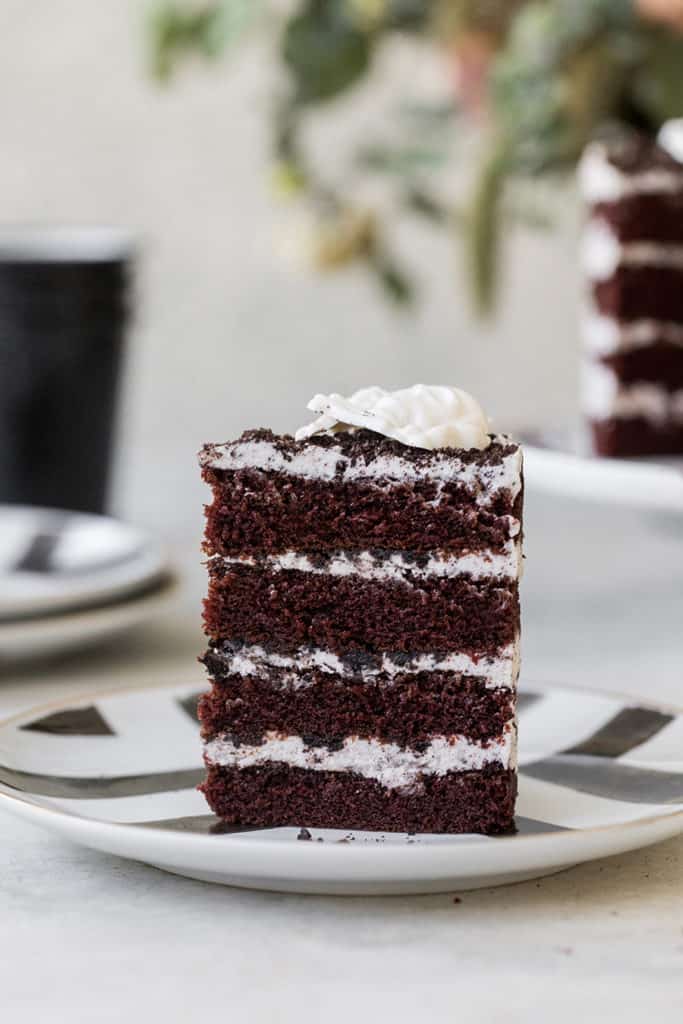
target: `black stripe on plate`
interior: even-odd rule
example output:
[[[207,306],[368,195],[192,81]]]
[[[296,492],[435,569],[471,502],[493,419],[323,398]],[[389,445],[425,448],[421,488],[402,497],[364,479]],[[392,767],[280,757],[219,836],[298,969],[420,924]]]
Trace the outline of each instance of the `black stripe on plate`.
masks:
[[[252,827],[238,827],[230,826],[216,819],[214,815],[209,814],[150,821],[142,821],[130,823],[132,826],[202,834],[234,834],[264,830],[260,826]],[[521,836],[568,831],[572,829],[544,821],[520,816],[516,816],[516,822],[517,834]],[[511,838],[503,836],[493,838]]]
[[[557,832],[570,831],[568,827],[555,824],[536,819],[529,818],[521,816],[516,816],[515,821],[517,830],[517,834],[521,836]]]
[[[95,705],[84,707],[72,708],[57,712],[33,721],[20,727],[22,731],[28,731],[67,736],[111,736],[116,735]]]
[[[197,709],[199,698],[203,695],[204,691],[198,691],[184,698],[178,700],[178,704],[195,723],[198,723]]]
[[[30,536],[23,552],[14,565],[13,571],[45,575],[57,575],[70,578],[86,577],[119,568],[124,565],[137,561],[144,553],[145,547],[141,544],[122,553],[107,554],[105,551],[100,559],[78,566],[70,568],[60,567],[55,561],[58,550],[71,524],[78,520],[76,516],[56,514]]]
[[[541,694],[524,691],[517,694],[517,708],[519,712],[539,702],[542,698]]]
[[[53,570],[53,561],[56,550],[61,542],[69,517],[55,513],[54,517],[50,518],[49,525],[40,529],[35,533],[31,535],[21,556],[14,565],[14,572],[27,572],[43,574],[50,574]]]
[[[112,798],[146,795],[195,788],[204,778],[206,772],[202,768],[166,772],[114,777],[60,777],[19,771],[0,765],[0,782],[9,788],[31,795],[55,798],[87,799]]]
[[[650,739],[673,721],[675,716],[640,707],[628,707],[619,712],[586,740],[563,751],[567,755],[585,755],[604,758],[617,758]]]
[[[561,754],[519,768],[521,774],[589,794],[623,802],[651,804],[683,804],[683,773],[668,772],[628,765],[605,757],[596,757],[578,754]]]
[[[265,831],[261,826],[245,827],[231,826],[219,820],[212,814],[149,821],[142,821],[127,823],[132,826],[168,830],[187,833],[224,835],[225,834],[237,834],[256,831]]]

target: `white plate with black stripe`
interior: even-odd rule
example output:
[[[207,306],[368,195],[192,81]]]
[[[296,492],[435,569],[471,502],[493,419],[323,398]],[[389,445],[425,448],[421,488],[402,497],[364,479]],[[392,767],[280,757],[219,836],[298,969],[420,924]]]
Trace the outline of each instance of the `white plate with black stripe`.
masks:
[[[0,507],[0,625],[39,618],[45,618],[132,598],[154,589],[167,573],[167,560],[162,545],[144,530],[112,518],[58,510],[8,505]]]
[[[683,713],[601,693],[553,688],[520,694],[520,765],[517,834],[509,837],[405,835],[350,833],[311,829],[309,840],[305,822],[272,830],[225,831],[209,812],[196,786],[203,774],[195,710],[197,693],[193,687],[175,685],[87,697],[28,711],[0,725],[0,807],[86,846],[205,881],[267,890],[338,894],[389,894],[455,891],[520,881],[549,874],[585,861],[639,848],[683,832]]]

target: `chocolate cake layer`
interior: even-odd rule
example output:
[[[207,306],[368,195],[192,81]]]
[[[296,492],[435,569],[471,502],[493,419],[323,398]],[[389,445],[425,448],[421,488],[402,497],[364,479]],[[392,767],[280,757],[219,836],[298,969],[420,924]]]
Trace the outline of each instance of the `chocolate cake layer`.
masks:
[[[628,266],[620,265],[608,280],[592,282],[593,297],[599,313],[624,321],[649,319],[683,322],[683,270],[657,265]]]
[[[459,482],[441,483],[435,480],[409,481],[382,487],[368,481],[330,482],[247,469],[238,471],[206,470],[204,476],[214,489],[214,501],[206,509],[205,552],[210,555],[259,554],[285,551],[394,550],[417,554],[437,550],[453,553],[486,549],[496,552],[502,551],[511,534],[510,516],[521,519],[522,493],[513,496],[509,490],[498,492],[485,508]]]
[[[473,581],[464,577],[421,580],[419,586],[391,582],[381,583],[349,577],[322,576],[298,571],[266,572],[244,566],[227,567],[223,562],[209,562],[209,594],[204,607],[206,634],[214,640],[235,638],[254,644],[276,644],[282,652],[291,652],[306,643],[338,652],[374,647],[380,650],[428,651],[461,649],[467,652],[495,653],[501,646],[512,642],[519,633],[519,604],[516,582],[505,586],[484,580]]]
[[[413,747],[428,741],[432,735],[462,735],[475,740],[484,740],[499,736],[514,714],[514,694],[511,689],[489,689],[482,680],[438,672],[426,672],[370,682],[354,682],[322,672],[304,673],[293,683],[291,672],[273,670],[269,679],[233,676],[215,681],[211,691],[199,700],[199,714],[204,738],[208,739],[217,734],[228,733],[246,743],[258,744],[266,732],[275,731],[302,736],[305,742],[313,737],[327,744],[348,736],[375,737],[406,747]],[[220,667],[210,652],[205,657],[207,668],[213,675]]]
[[[635,348],[629,351],[619,352],[604,356],[599,361],[612,369],[622,383],[655,382],[669,392],[683,388],[683,346],[662,341],[658,341],[650,345]]]
[[[666,423],[662,425],[658,425],[642,417],[616,418],[589,422],[595,451],[599,454],[608,456],[649,455],[663,454],[668,455],[675,455],[683,453],[683,424]]]
[[[616,201],[595,204],[592,209],[592,215],[601,219],[609,226],[618,240],[623,243],[635,241],[652,241],[657,243],[683,243],[683,189],[680,193],[636,194],[625,196]]]
[[[480,771],[451,773],[427,778],[411,792],[386,788],[376,781],[353,773],[315,772],[273,763],[265,766],[238,769],[209,766],[206,782],[201,787],[212,810],[227,823],[236,826],[264,828],[286,826],[393,832],[505,834],[514,830],[514,807],[517,783],[515,771],[492,766]]]

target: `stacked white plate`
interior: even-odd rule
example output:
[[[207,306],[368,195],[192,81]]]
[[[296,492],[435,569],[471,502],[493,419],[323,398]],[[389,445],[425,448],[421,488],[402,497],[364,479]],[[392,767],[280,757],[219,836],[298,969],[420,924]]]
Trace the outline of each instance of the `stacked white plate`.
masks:
[[[150,619],[164,608],[176,586],[161,543],[143,530],[108,517],[21,506],[0,506],[0,660],[57,653],[96,642]]]

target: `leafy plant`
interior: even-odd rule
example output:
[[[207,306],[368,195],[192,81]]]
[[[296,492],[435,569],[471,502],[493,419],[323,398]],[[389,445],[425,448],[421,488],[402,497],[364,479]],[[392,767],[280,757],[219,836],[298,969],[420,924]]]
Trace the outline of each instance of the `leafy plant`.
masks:
[[[291,102],[293,106],[303,106],[328,100],[349,88],[367,72],[371,61],[374,33],[353,17],[354,7],[347,4],[331,3],[326,0],[306,0],[300,12],[287,23],[282,36],[281,56],[290,75],[292,86]]]
[[[236,42],[253,21],[260,8],[259,0],[231,0],[221,3],[209,3],[199,6],[176,2],[163,3],[152,10],[149,22],[152,72],[159,81],[168,81],[171,77],[181,59],[196,53],[206,59],[217,59],[231,43]]]
[[[415,215],[464,234],[473,296],[481,313],[492,310],[504,237],[511,219],[546,220],[535,213],[530,219],[516,201],[514,183],[571,171],[586,143],[612,121],[653,133],[665,119],[683,113],[683,37],[665,23],[646,20],[639,11],[653,0],[300,0],[286,8],[266,0],[219,0],[202,4],[174,1],[155,8],[150,22],[151,64],[158,79],[169,82],[180,63],[190,55],[214,59],[256,27],[274,34],[285,80],[273,110],[274,181],[283,193],[305,196],[319,223],[311,245],[313,263],[324,268],[361,259],[394,300],[404,302],[413,296],[412,280],[389,249],[387,225],[376,210],[358,206],[352,198],[360,177],[382,177],[395,197],[390,216]],[[391,118],[391,132],[353,147],[334,182],[327,180],[310,155],[303,129],[309,110],[327,107],[366,80],[387,40],[406,33],[431,40],[447,58],[467,66],[467,53],[474,48],[475,70],[490,59],[486,82],[488,112],[484,153],[472,196],[463,209],[440,198],[432,178],[444,166],[465,114],[456,101],[438,106],[399,106]]]

